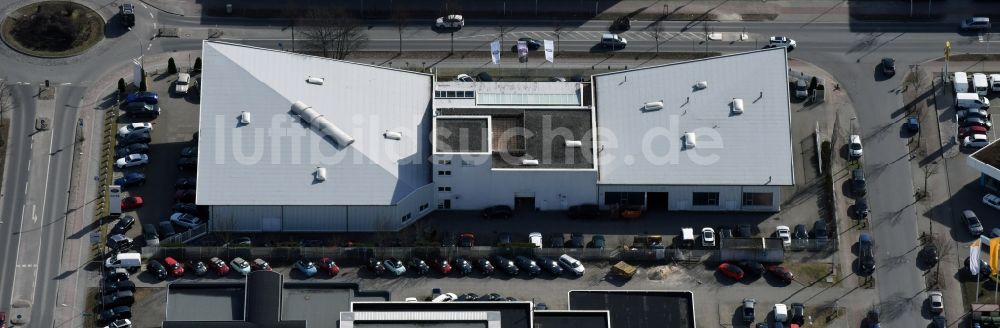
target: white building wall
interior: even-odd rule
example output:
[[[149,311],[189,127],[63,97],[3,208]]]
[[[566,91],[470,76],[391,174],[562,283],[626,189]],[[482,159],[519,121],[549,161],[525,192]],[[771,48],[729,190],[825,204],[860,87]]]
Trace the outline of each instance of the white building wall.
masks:
[[[280,227],[281,211],[281,206],[273,205],[221,205],[210,207],[210,218],[208,221],[210,230],[215,231],[250,232],[258,232],[264,230],[265,220],[277,220]]]
[[[346,231],[347,219],[347,206],[283,206],[283,216],[282,225],[283,231],[309,232],[314,231]]]
[[[435,197],[435,185],[430,183],[418,189],[398,202],[395,208],[396,212],[396,217],[399,219],[394,230],[398,230],[415,222],[430,213],[436,208]],[[401,219],[406,215],[410,215],[409,219],[405,220]]]
[[[775,212],[780,210],[780,192],[781,186],[707,186],[685,185],[598,185],[598,204],[605,205],[605,192],[668,192],[668,210],[691,211],[760,211]],[[771,206],[751,206],[743,207],[743,192],[769,192],[773,194]],[[693,206],[693,196],[694,192],[719,192],[719,201],[717,206]]]
[[[347,231],[356,232],[379,231],[395,231],[398,226],[400,218],[395,216],[395,206],[384,206],[380,205],[366,206],[356,206],[352,205],[347,207]]]
[[[596,202],[597,182],[597,174],[596,170],[548,170],[510,169],[492,170],[489,155],[466,155],[458,156],[436,154],[434,162],[434,175],[438,205],[444,200],[450,200],[451,209],[476,210],[495,205],[507,205],[513,207],[515,197],[535,197],[535,207],[541,210],[562,210],[574,205]],[[449,159],[451,164],[441,164]],[[450,174],[439,174],[442,172],[450,172]]]

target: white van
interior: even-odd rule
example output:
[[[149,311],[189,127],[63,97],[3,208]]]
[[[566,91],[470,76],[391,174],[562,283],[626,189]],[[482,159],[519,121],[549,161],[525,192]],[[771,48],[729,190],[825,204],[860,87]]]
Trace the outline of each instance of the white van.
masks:
[[[989,77],[990,86],[993,91],[1000,91],[1000,74],[991,74]]]
[[[955,72],[953,77],[954,93],[964,93],[968,92],[968,78],[966,72]]]
[[[987,80],[987,76],[982,73],[974,73],[972,78],[973,82],[973,86],[977,94],[982,96],[986,96],[989,88],[989,84]]]
[[[990,108],[990,103],[988,98],[980,96],[979,94],[973,93],[957,93],[955,99],[955,105],[959,110],[964,109],[971,109]]]
[[[108,258],[105,262],[105,267],[110,269],[117,268],[123,268],[132,271],[138,270],[142,265],[141,261],[141,257],[139,253],[133,252],[131,253],[120,253],[112,256]]]
[[[431,300],[431,302],[437,303],[444,302],[449,302],[457,300],[458,296],[456,294],[452,293],[443,293]]]

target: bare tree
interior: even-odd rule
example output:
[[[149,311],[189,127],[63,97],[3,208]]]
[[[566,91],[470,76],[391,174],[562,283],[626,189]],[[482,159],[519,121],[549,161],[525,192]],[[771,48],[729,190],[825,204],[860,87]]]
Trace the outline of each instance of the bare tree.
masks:
[[[923,188],[919,191],[917,196],[917,200],[923,199],[929,195],[928,189],[928,181],[931,176],[936,173],[937,168],[938,164],[936,161],[927,164],[921,167],[923,174]]]
[[[316,52],[325,57],[330,57],[341,60],[345,59],[348,55],[364,46],[368,40],[360,21],[342,9],[331,10],[325,9],[310,9],[303,19],[301,26],[307,49]]]
[[[664,29],[662,22],[662,21],[657,20],[654,24],[654,36],[656,44],[656,52],[658,56],[660,43],[659,40],[660,34],[663,33]]]
[[[403,29],[408,22],[409,18],[407,12],[398,8],[393,8],[392,15],[392,19],[395,23],[397,27],[399,38],[399,54],[403,53],[402,52],[403,44]]]

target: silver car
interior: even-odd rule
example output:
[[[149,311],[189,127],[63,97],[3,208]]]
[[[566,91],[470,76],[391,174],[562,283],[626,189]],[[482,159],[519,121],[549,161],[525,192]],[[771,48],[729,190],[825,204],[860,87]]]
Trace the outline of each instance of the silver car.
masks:
[[[944,307],[943,302],[942,292],[938,291],[929,291],[928,296],[929,308],[931,313],[939,314],[943,312]]]

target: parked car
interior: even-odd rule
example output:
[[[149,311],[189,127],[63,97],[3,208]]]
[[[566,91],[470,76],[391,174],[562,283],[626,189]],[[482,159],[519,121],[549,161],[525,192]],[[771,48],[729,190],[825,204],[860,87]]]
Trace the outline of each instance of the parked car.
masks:
[[[785,323],[788,319],[788,312],[787,305],[779,303],[774,304],[773,311],[773,316],[775,322]]]
[[[484,82],[492,82],[493,80],[492,76],[486,72],[485,71],[477,74],[477,77],[479,81]]]
[[[881,71],[885,76],[890,77],[895,75],[895,60],[892,58],[886,57],[881,59]]]
[[[499,205],[495,206],[489,207],[482,211],[483,218],[502,219],[507,219],[512,216],[513,210],[509,206],[503,205]]]
[[[791,324],[803,325],[805,320],[804,310],[804,305],[801,303],[791,303],[790,306],[789,320]]]
[[[209,265],[212,270],[219,276],[224,276],[228,274],[230,270],[228,266],[220,259],[216,257],[212,257],[209,261]]]
[[[185,157],[179,159],[177,163],[178,170],[183,171],[193,170],[197,168],[197,158],[191,157]]]
[[[718,268],[719,272],[728,277],[735,280],[739,280],[743,278],[745,274],[743,270],[739,267],[737,265],[726,262],[722,262]]]
[[[187,262],[188,269],[192,271],[195,275],[200,277],[205,275],[208,271],[208,267],[201,261],[192,260]]]
[[[560,234],[554,234],[548,237],[549,243],[549,247],[552,248],[563,248],[565,247],[565,243],[563,234],[559,233]]]
[[[494,255],[492,263],[498,267],[505,272],[510,275],[518,275],[519,271],[518,267],[514,263],[514,262],[504,257],[498,255]]]
[[[599,206],[595,204],[583,204],[579,205],[570,206],[567,212],[569,217],[573,219],[595,219],[601,216],[601,214]]]
[[[114,252],[119,252],[130,249],[133,245],[133,239],[129,238],[122,234],[116,234],[108,236],[106,246]]]
[[[941,291],[934,290],[927,293],[928,297],[929,309],[931,313],[938,314],[942,313],[944,309],[943,296]]]
[[[464,82],[475,82],[475,81],[470,75],[466,74],[460,74],[458,75],[457,75],[455,80],[457,81]]]
[[[120,217],[116,224],[113,226],[109,233],[110,234],[126,234],[132,227],[136,221],[134,217],[129,215],[125,215]]]
[[[605,236],[603,235],[594,235],[591,237],[591,241],[587,244],[587,248],[591,248],[602,249],[605,247]]]
[[[919,121],[918,117],[914,116],[908,116],[904,124],[905,128],[912,133],[915,133],[919,131],[920,127]]]
[[[196,193],[195,189],[179,189],[175,191],[174,197],[175,201],[180,202],[195,202]]]
[[[126,145],[138,143],[149,143],[151,140],[149,132],[140,132],[138,133],[131,133],[127,135],[118,137],[118,145]]]
[[[103,328],[132,328],[132,322],[128,319],[120,319],[114,321],[110,323],[106,326]],[[2,319],[0,319],[0,328],[6,328],[6,326],[2,324],[4,323]]]
[[[804,243],[806,241],[808,241],[808,233],[804,224],[798,224],[794,227],[794,231],[792,237],[797,240]]]
[[[924,264],[928,266],[932,266],[936,265],[939,261],[939,252],[937,246],[932,244],[928,244],[930,245],[925,246],[918,255],[920,259]]]
[[[185,213],[173,213],[170,218],[170,221],[175,224],[189,229],[192,229],[200,225],[202,222],[199,218],[193,215]]]
[[[149,115],[154,117],[159,115],[161,108],[156,104],[150,104],[143,102],[131,102],[126,104],[122,109],[126,115],[131,115],[144,116]]]
[[[163,280],[167,278],[167,272],[163,264],[158,261],[154,259],[148,261],[146,267],[148,272],[159,279]]]
[[[983,227],[980,220],[975,213],[971,210],[963,210],[962,214],[969,233],[976,237],[980,236],[983,232]]]
[[[562,274],[563,269],[556,260],[554,260],[548,257],[542,256],[538,256],[535,260],[538,266],[544,270],[552,274],[557,276]]]
[[[459,29],[464,26],[464,19],[463,15],[449,15],[437,18],[435,22],[435,27],[440,28],[444,28]]]
[[[410,259],[407,263],[409,267],[413,269],[412,271],[419,275],[425,275],[430,271],[430,267],[426,263],[425,261],[419,258],[414,257]]]
[[[459,235],[457,239],[458,239],[458,246],[461,247],[473,247],[474,245],[475,238],[474,234],[467,232]]]
[[[196,178],[190,177],[184,177],[182,178],[178,178],[175,182],[175,188],[180,189],[192,189],[196,187]]]
[[[124,211],[128,211],[140,208],[144,205],[144,199],[140,196],[130,196],[121,200],[120,208]]]
[[[753,298],[744,298],[742,304],[742,316],[743,322],[747,324],[751,323],[755,321],[755,305],[757,301]]]
[[[715,234],[714,229],[705,226],[702,230],[702,246],[710,247],[714,247],[716,245]]]
[[[145,183],[146,178],[144,174],[139,172],[128,172],[122,177],[114,180],[114,184],[124,188],[137,185],[141,185]]]
[[[192,203],[175,203],[172,208],[173,211],[177,213],[183,213],[196,216],[199,214],[199,211],[196,204]]]
[[[753,261],[742,261],[737,265],[743,270],[746,275],[750,275],[756,277],[761,277],[765,271],[765,267],[761,263]]]
[[[175,231],[173,224],[168,220],[159,222],[159,236],[165,239],[170,237],[176,234],[176,229]]]
[[[145,165],[149,163],[149,158],[147,154],[129,154],[131,155],[116,159],[115,166],[120,169],[124,168],[140,166]]]
[[[543,44],[541,40],[539,40],[527,37],[523,37],[518,39],[518,41],[524,41],[526,44],[529,50],[533,51],[537,50],[543,46]]]
[[[729,239],[734,237],[733,231],[731,227],[727,226],[720,226],[717,230],[718,234],[718,238],[723,239]]]
[[[295,262],[294,268],[307,277],[311,277],[317,274],[318,270],[316,266],[313,262],[303,258]]]
[[[124,268],[117,268],[108,271],[106,275],[106,281],[110,283],[116,283],[128,281],[130,275],[128,270]]]
[[[559,264],[566,270],[572,273],[577,276],[581,276],[585,273],[585,269],[581,262],[567,254],[562,254],[558,259]]]
[[[174,89],[175,93],[179,95],[183,95],[187,94],[190,85],[191,79],[190,74],[186,73],[178,73],[178,77],[174,84]]]
[[[985,134],[976,134],[964,137],[962,140],[962,147],[971,148],[981,148],[986,146],[990,143],[988,136]]]
[[[780,225],[782,226],[777,226],[776,231],[776,235],[782,242],[783,246],[787,247],[791,245],[791,235],[789,227],[784,225]]]
[[[768,271],[778,279],[782,281],[787,284],[787,283],[791,283],[794,277],[792,272],[785,267],[776,265],[768,266]]]
[[[966,117],[960,120],[960,127],[980,126],[990,130],[992,126],[992,122],[983,118],[975,116]]]
[[[852,159],[862,157],[863,153],[863,147],[861,141],[860,135],[851,135],[849,138],[849,154]]]
[[[460,257],[453,260],[454,266],[453,266],[456,270],[458,274],[463,276],[471,274],[473,270],[473,266],[470,262],[463,258]]]
[[[368,270],[372,272],[375,276],[381,276],[386,270],[382,263],[382,262],[375,258],[369,258],[368,261],[367,266]]]
[[[867,218],[870,213],[866,198],[859,198],[854,205],[854,213],[857,219],[863,219]]]
[[[142,234],[143,232],[143,238],[147,246],[159,246],[159,236],[155,225],[151,224],[144,224]]]
[[[249,263],[240,257],[237,257],[230,261],[230,267],[244,276],[248,276],[251,271]]]
[[[971,136],[977,134],[988,134],[989,130],[982,126],[977,126],[973,125],[975,126],[971,126],[963,127],[958,129],[958,136],[960,140],[966,138],[964,137]]]
[[[185,271],[182,265],[178,261],[173,258],[168,256],[164,258],[164,263],[170,275],[176,277],[182,277]]]
[[[450,273],[452,269],[450,262],[445,258],[438,258],[434,260],[433,259],[432,264],[435,270],[444,275],[446,275]]]
[[[149,150],[149,145],[145,143],[137,143],[135,144],[124,145],[116,149],[116,157],[119,158],[128,156],[130,154],[148,154]]]
[[[383,262],[383,266],[391,273],[397,277],[402,275],[407,271],[402,261],[398,259],[390,257]]]
[[[822,244],[826,243],[829,239],[829,231],[826,223],[824,219],[819,219],[814,223],[813,232],[814,237],[818,243]]]
[[[852,170],[852,178],[851,183],[852,191],[855,196],[861,197],[867,195],[866,181],[863,169],[858,168]]]
[[[772,36],[768,39],[768,43],[766,47],[770,48],[773,47],[786,47],[790,50],[793,50],[797,45],[796,41],[786,37],[782,36]]]
[[[977,16],[972,16],[967,18],[960,23],[960,29],[964,31],[969,30],[989,30],[991,26],[989,17]]]
[[[542,235],[540,232],[532,232],[528,234],[528,239],[531,244],[535,245],[536,248],[543,248]]]
[[[869,275],[874,273],[876,263],[874,257],[874,247],[872,239],[868,233],[861,233],[859,236],[859,245],[858,249],[859,255],[859,272],[863,275]]]
[[[338,274],[340,270],[339,266],[332,259],[328,257],[324,257],[320,259],[319,265],[319,269],[320,269],[326,272],[331,276],[334,276]]]
[[[570,239],[565,245],[566,248],[583,248],[584,244],[584,238],[583,234],[579,233],[572,233]]]
[[[103,285],[103,293],[105,294],[112,293],[120,291],[126,291],[135,292],[135,285],[133,282],[126,280],[120,281],[106,281]]]
[[[260,258],[255,258],[257,259],[254,259],[251,265],[252,265],[252,269],[256,271],[273,271],[273,270],[269,263],[266,261]]]
[[[189,157],[193,158],[198,156],[198,147],[196,146],[191,146],[182,148],[180,153],[181,157]]]
[[[483,274],[488,276],[493,274],[495,271],[495,269],[491,262],[486,258],[481,258],[477,260],[477,265],[479,269]]]
[[[150,104],[158,104],[158,94],[155,92],[135,92],[128,94],[125,101],[129,103],[134,102],[144,102]]]
[[[113,308],[106,310],[100,313],[100,317],[101,321],[106,322],[111,322],[115,320],[124,319],[130,319],[132,315],[131,310],[129,306],[118,306]]]
[[[988,194],[984,195],[982,199],[982,202],[986,205],[995,209],[1000,210],[1000,198],[996,195],[988,193]]]
[[[534,260],[531,259],[524,256],[517,256],[515,259],[515,265],[522,270],[526,271],[530,276],[535,276],[541,273],[541,269]]]
[[[151,131],[153,127],[151,123],[132,123],[122,126],[118,131],[118,137],[124,137],[130,134],[137,133],[143,133],[143,132],[147,133]]]

